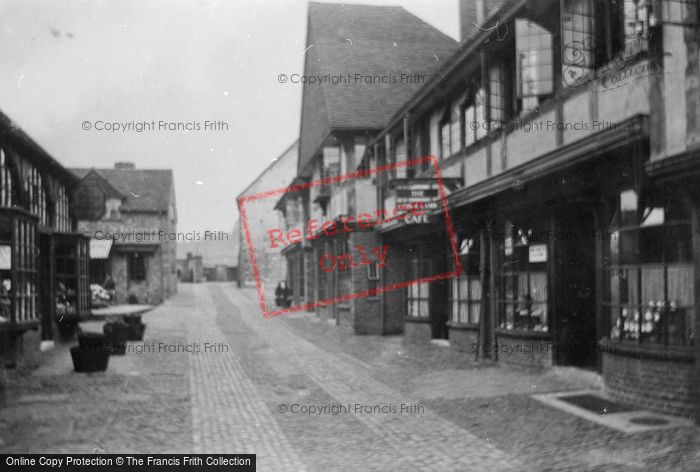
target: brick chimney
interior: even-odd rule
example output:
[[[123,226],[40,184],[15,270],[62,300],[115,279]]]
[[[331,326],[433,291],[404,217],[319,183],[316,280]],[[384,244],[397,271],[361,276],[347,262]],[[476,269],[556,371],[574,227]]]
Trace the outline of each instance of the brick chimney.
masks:
[[[115,169],[120,170],[134,170],[136,165],[132,162],[122,161],[120,162],[115,162],[114,167]]]
[[[492,27],[492,24],[485,24],[487,19],[501,7],[505,2],[505,0],[460,0],[459,6],[460,22],[460,41],[463,42],[478,29],[477,25],[487,28]]]

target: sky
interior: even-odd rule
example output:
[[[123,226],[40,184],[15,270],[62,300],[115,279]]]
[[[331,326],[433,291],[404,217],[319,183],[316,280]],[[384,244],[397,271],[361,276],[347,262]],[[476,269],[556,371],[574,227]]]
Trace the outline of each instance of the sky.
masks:
[[[178,231],[232,230],[237,217],[235,197],[298,137],[302,89],[300,84],[279,83],[278,74],[302,73],[306,34],[307,0],[88,0],[1,0],[0,5],[0,109],[65,167],[112,167],[116,161],[130,161],[142,169],[173,168],[179,220]],[[403,0],[385,1],[359,0],[357,4],[400,5],[457,40],[458,34],[458,0]],[[213,129],[204,130],[205,121],[213,122]],[[181,130],[167,130],[179,124]]]

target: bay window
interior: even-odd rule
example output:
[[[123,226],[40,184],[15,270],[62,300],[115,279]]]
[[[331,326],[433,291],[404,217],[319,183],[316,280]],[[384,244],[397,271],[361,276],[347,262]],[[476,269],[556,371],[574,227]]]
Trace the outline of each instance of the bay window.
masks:
[[[609,289],[605,292],[604,309],[611,320],[610,339],[648,344],[679,345],[688,345],[693,343],[694,272],[692,262],[692,238],[690,205],[679,192],[639,195],[632,189],[620,193],[613,203],[614,210],[610,226],[611,236],[607,251],[606,277]]]

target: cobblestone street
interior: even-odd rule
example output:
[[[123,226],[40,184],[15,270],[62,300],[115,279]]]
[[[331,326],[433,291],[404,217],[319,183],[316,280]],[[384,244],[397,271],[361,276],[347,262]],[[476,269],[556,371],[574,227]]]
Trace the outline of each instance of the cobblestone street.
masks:
[[[536,401],[532,394],[599,388],[594,376],[563,368],[531,373],[474,363],[473,356],[435,345],[419,346],[404,344],[402,337],[353,336],[349,329],[322,322],[309,312],[262,319],[254,290],[237,288],[232,284],[204,284],[179,284],[179,294],[144,317],[147,328],[144,343],[132,343],[125,357],[113,356],[105,374],[75,374],[65,345],[45,354],[37,370],[8,372],[0,413],[0,450],[12,453],[118,453],[256,453],[260,471],[397,470],[467,471],[472,470],[620,470],[700,470],[700,429],[691,426],[628,434],[589,421]],[[135,351],[151,345],[199,346],[199,353]],[[386,406],[387,412],[357,412],[358,407]],[[306,415],[302,409],[326,405],[329,409]],[[344,409],[330,411],[330,406],[342,405]]]

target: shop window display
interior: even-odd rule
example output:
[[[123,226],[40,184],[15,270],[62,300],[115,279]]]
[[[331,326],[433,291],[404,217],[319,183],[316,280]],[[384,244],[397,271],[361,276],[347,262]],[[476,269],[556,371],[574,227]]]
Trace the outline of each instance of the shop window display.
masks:
[[[538,229],[530,225],[517,225],[507,222],[503,238],[499,238],[499,255],[501,262],[498,267],[499,289],[498,293],[499,327],[508,330],[519,330],[548,332],[548,287],[546,259],[542,260],[533,257],[531,249],[542,248],[542,241],[535,241]]]
[[[613,202],[614,211],[610,225],[611,236],[607,251],[608,266],[606,272],[609,288],[606,294],[604,307],[611,319],[610,338],[615,340],[640,343],[686,345],[693,344],[694,272],[692,262],[692,239],[690,207],[683,195],[677,192],[640,196],[633,189],[621,193]]]
[[[17,324],[22,324],[38,320],[37,302],[38,298],[38,238],[35,218],[26,215],[16,210],[0,211],[0,324],[12,323]]]

